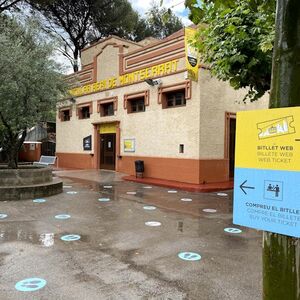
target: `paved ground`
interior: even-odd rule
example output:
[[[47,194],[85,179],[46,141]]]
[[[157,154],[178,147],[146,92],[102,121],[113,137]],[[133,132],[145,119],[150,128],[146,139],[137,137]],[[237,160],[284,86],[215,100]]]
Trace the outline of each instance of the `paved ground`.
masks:
[[[241,228],[244,232],[237,234],[223,232],[225,227],[238,227],[232,225],[232,193],[218,197],[217,193],[205,194],[182,192],[168,193],[168,189],[157,187],[147,188],[143,185],[121,181],[121,176],[112,172],[92,172],[84,171],[72,172],[56,172],[57,176],[64,176],[64,193],[59,195],[47,198],[45,203],[35,203],[31,200],[15,202],[0,202],[0,213],[9,215],[0,221],[0,300],[37,299],[57,300],[86,299],[173,299],[222,300],[227,299],[250,300],[261,299],[261,233],[253,230]],[[15,290],[15,283],[27,278],[41,278],[48,281],[43,288],[32,292],[23,292]],[[200,253],[201,261],[186,261],[179,258],[178,253],[186,251]],[[61,237],[69,234],[81,235],[81,239],[76,241],[62,241]],[[69,214],[71,218],[64,220],[54,219],[58,214]],[[161,222],[161,226],[153,227],[144,225],[148,221]],[[145,210],[144,205],[154,205],[158,208],[154,210]],[[206,208],[218,210],[214,213],[204,212]],[[110,202],[100,202],[98,198],[109,198]],[[28,287],[34,289],[37,284],[36,280]],[[181,198],[192,199],[192,202],[182,201]],[[126,192],[136,192],[135,196]]]

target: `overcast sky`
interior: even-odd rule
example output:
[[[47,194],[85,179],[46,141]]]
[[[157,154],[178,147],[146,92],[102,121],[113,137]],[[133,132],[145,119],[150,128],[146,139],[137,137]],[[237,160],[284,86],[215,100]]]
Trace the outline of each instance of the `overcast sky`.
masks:
[[[168,8],[166,9],[171,8],[174,13],[180,18],[181,18],[185,26],[186,25],[190,25],[191,23],[188,18],[188,10],[184,8],[186,7],[184,5],[184,1],[180,0],[164,0],[163,3],[163,7]],[[151,3],[155,3],[159,5],[160,5],[160,0],[129,0],[131,3],[134,9],[138,11],[141,15],[144,15],[147,10],[151,7]]]

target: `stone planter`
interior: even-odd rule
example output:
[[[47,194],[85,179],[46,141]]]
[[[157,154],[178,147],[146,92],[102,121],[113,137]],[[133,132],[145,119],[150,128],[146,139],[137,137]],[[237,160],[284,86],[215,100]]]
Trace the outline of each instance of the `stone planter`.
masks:
[[[52,169],[47,167],[27,166],[23,166],[18,169],[8,169],[0,166],[0,200],[18,200],[33,199],[39,197],[44,197],[54,195],[62,192],[62,181],[58,179],[53,180],[52,173]]]

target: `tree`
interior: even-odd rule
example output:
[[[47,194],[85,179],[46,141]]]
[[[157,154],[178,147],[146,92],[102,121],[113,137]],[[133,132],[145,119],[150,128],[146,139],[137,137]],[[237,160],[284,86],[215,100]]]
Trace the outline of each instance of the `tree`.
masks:
[[[22,1],[20,0],[0,0],[0,13],[4,11],[4,10],[8,10],[14,7],[20,2]]]
[[[171,9],[161,8],[158,5],[154,4],[153,5],[146,14],[146,18],[145,20],[146,26],[145,31],[147,35],[144,37],[151,36],[155,38],[162,39],[183,28],[183,24],[179,18],[173,13]]]
[[[268,2],[268,5],[262,0],[253,1],[249,0],[238,0],[233,2],[227,1],[225,4],[220,1],[213,3],[210,1],[204,3],[201,8],[196,8],[192,6],[191,20],[200,23],[198,34],[198,41],[197,46],[200,51],[202,60],[210,66],[212,75],[221,80],[229,81],[233,89],[250,88],[243,101],[247,99],[253,101],[258,99],[270,90],[272,62],[272,56],[275,32],[275,1]]]
[[[0,67],[1,71],[0,76],[0,148],[5,151],[8,157],[8,168],[17,168],[17,159],[18,153],[26,137],[27,130],[39,122],[47,119],[49,114],[55,107],[56,101],[62,98],[65,90],[65,87],[57,65],[51,58],[53,54],[53,48],[48,38],[43,35],[37,25],[30,22],[23,26],[19,24],[14,20],[4,16],[0,16]]]
[[[92,41],[100,39],[111,34],[115,34],[122,37],[127,37],[132,33],[135,23],[139,17],[133,10],[130,3],[126,0],[62,0],[42,1],[28,0],[33,9],[32,13],[40,12],[43,17],[42,24],[48,33],[55,33],[61,40],[63,44],[63,50],[61,51],[70,61],[73,67],[74,72],[79,71],[79,64],[80,52],[86,45]]]

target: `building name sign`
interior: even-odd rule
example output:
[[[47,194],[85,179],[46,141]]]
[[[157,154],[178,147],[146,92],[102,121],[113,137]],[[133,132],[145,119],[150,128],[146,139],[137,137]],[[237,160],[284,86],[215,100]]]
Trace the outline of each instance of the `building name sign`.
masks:
[[[106,79],[90,84],[75,88],[74,88],[69,91],[72,96],[79,96],[101,91],[103,90],[115,88],[134,83],[142,81],[149,78],[166,75],[176,72],[178,68],[178,59],[164,63],[147,68],[146,68],[133,72],[122,75],[117,77],[113,77]]]

